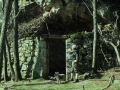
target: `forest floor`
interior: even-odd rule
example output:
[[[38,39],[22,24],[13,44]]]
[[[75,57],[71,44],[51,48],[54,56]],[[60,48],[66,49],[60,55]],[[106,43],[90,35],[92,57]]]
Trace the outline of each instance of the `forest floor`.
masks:
[[[70,82],[59,84],[56,83],[56,81],[48,80],[40,80],[42,79],[30,80],[31,81],[27,80],[23,80],[19,82],[15,82],[15,83],[11,81],[10,81],[6,83],[1,83],[0,88],[0,90],[116,90],[120,90],[120,68],[114,68],[113,70],[113,68],[107,71],[101,72],[98,73],[102,76],[100,78],[96,78],[84,80],[79,80],[79,82],[78,83],[74,83],[70,81]],[[115,77],[115,79],[110,77],[114,75]],[[113,81],[115,82],[111,82],[111,83],[110,85],[110,81]],[[112,80],[113,79],[115,80]],[[3,88],[4,86],[4,89]],[[6,89],[5,88],[6,86]]]

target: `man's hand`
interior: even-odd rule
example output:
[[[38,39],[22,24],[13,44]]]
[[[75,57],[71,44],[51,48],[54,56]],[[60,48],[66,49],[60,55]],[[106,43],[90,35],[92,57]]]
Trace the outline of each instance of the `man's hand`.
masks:
[[[77,62],[77,60],[74,60],[74,62]]]

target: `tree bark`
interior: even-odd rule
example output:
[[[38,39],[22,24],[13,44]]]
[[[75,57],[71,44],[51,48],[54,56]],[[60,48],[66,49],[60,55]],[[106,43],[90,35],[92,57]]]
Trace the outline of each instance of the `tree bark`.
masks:
[[[107,39],[102,39],[107,43],[110,44],[114,49],[117,57],[118,63],[117,65],[120,65],[120,56],[117,46],[112,43],[112,42],[105,40]]]
[[[2,74],[1,76],[2,72],[3,62],[3,50],[1,50],[0,54],[1,52],[0,57],[0,80],[1,82],[1,78]]]
[[[3,56],[2,52],[3,46],[3,44],[5,40],[5,34],[7,30],[7,25],[9,17],[10,11],[9,9],[11,8],[12,2],[11,0],[6,0],[5,4],[3,17],[2,22],[1,32],[0,39],[0,64],[1,62],[2,64],[3,60],[2,58]],[[0,65],[0,79],[1,79],[1,77],[2,65],[1,63]],[[0,81],[1,81],[1,80],[0,80]]]
[[[5,41],[6,47],[8,59],[8,63],[10,68],[11,75],[11,79],[14,80],[15,80],[15,76],[13,68],[11,62],[11,60],[10,49],[7,38],[6,36]]]
[[[14,68],[15,72],[15,81],[17,81],[21,80],[21,76],[19,63],[19,59],[18,46],[18,23],[16,15],[17,15],[18,11],[18,0],[14,0],[14,18],[15,16],[14,21],[14,38],[13,43],[14,47],[13,45],[14,49],[14,62],[15,70]]]
[[[112,43],[110,41],[110,45],[114,48],[117,58],[118,61],[118,65],[120,65],[120,56],[119,52],[117,48],[117,46],[116,46]]]
[[[3,47],[4,49],[3,54],[4,62],[3,60],[3,65],[4,77],[4,81],[7,82],[8,80],[7,67],[7,62],[6,51],[5,42]]]
[[[95,69],[95,65],[96,57],[96,51],[97,37],[97,14],[96,16],[97,12],[96,5],[96,0],[93,0],[93,21],[94,33],[93,46],[93,56],[92,65],[92,69]]]

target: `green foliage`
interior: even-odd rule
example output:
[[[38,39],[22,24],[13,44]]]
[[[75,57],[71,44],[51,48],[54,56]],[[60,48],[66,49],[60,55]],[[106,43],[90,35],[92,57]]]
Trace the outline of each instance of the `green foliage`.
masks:
[[[80,44],[82,40],[82,39],[86,39],[93,38],[93,36],[91,32],[81,32],[77,33],[70,35],[71,40],[73,43]],[[80,39],[81,39],[81,40],[80,41]]]
[[[92,58],[93,54],[92,56],[93,46],[93,33],[91,32],[81,32],[79,33],[72,34],[70,35],[71,41],[71,42],[76,44],[78,45],[78,49],[81,56],[82,54],[82,59],[79,61],[83,64],[79,66],[81,70],[82,68],[84,73],[85,69],[87,70],[91,69],[92,63]],[[107,69],[114,66],[115,64],[116,59],[115,56],[114,49],[110,46],[109,46],[104,43],[102,43],[102,39],[101,41],[100,36],[98,36],[97,47],[97,67],[96,65],[97,69],[103,68],[101,69]],[[106,32],[103,34],[107,35],[111,33],[112,32],[107,33],[109,32]],[[106,55],[107,61],[104,57],[104,55],[103,54],[104,53]],[[104,52],[102,53],[101,48],[103,51]],[[102,44],[102,48],[100,47]],[[107,47],[107,51],[106,49]]]

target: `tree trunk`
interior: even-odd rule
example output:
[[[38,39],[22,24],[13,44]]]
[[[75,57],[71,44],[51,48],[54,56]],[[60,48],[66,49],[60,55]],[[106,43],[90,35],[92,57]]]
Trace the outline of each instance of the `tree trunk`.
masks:
[[[15,73],[15,81],[17,81],[21,80],[21,75],[20,71],[19,60],[18,47],[18,23],[16,15],[17,15],[18,11],[18,0],[14,0],[14,18],[15,16],[14,21],[14,38],[13,43],[14,47],[13,45],[14,49],[14,59]]]
[[[116,46],[113,46],[117,57],[118,62],[117,65],[120,65],[120,58],[118,50]]]
[[[1,64],[3,60],[2,58],[3,54],[2,55],[3,43],[5,41],[4,37],[5,39],[5,34],[7,30],[7,25],[9,17],[11,5],[12,3],[11,2],[13,1],[9,0],[6,0],[4,9],[4,13],[2,21],[1,33],[0,38],[0,62]],[[1,79],[2,63],[1,65],[0,63],[0,79]],[[0,81],[1,81],[2,80],[0,80]]]
[[[104,41],[110,44],[114,49],[117,57],[118,63],[117,65],[120,65],[120,56],[119,52],[117,48],[117,46],[116,46],[111,42],[110,42],[105,39],[104,40]]]
[[[1,50],[0,61],[0,80],[1,82],[1,78],[2,74],[1,76],[2,72],[3,62],[3,50]]]
[[[97,14],[96,4],[96,0],[93,0],[93,21],[94,33],[93,46],[93,58],[92,65],[92,69],[95,69],[95,65],[96,57],[96,51],[97,37],[97,17],[96,12]]]
[[[7,62],[6,51],[5,42],[3,48],[4,48],[3,55],[4,61],[3,62],[3,66],[4,76],[4,80],[6,83],[8,79],[7,68]]]
[[[13,68],[11,62],[11,60],[10,49],[7,38],[6,36],[5,41],[7,51],[8,61],[8,62],[10,69],[11,75],[11,79],[14,80],[15,80],[15,76]]]

